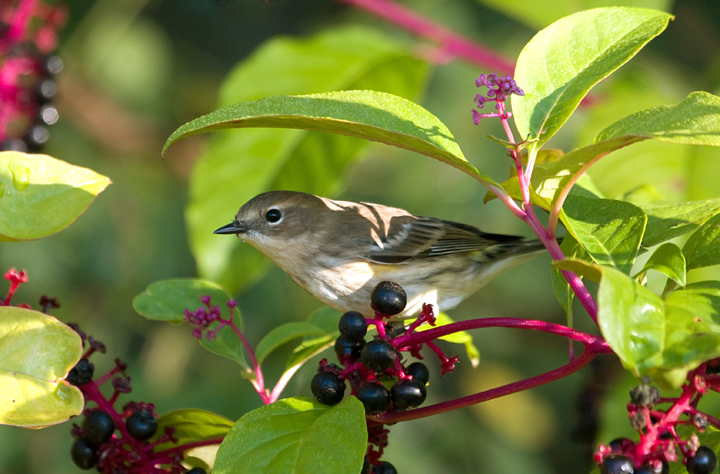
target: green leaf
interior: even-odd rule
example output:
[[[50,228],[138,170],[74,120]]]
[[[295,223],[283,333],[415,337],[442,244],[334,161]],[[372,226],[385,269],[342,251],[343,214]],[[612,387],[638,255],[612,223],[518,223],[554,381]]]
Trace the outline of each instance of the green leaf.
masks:
[[[279,474],[283,473],[314,474],[360,473],[367,444],[367,433],[364,408],[355,397],[348,397],[338,405],[329,407],[308,399],[289,398],[261,407],[246,414],[236,423],[220,447],[212,474]]]
[[[684,382],[688,371],[692,370],[707,360],[720,357],[720,281],[708,281],[695,283],[669,294],[665,301],[666,323],[666,332],[661,357],[649,371],[649,375],[661,385],[676,388]]]
[[[598,322],[602,335],[621,360],[624,366],[639,376],[645,374],[648,368],[656,366],[658,357],[663,348],[666,327],[663,302],[657,295],[628,276],[610,267],[597,266],[602,274],[597,296],[598,310]]]
[[[589,254],[594,261],[600,264],[613,266],[625,273],[629,273],[637,254],[645,227],[647,218],[641,209],[629,203],[621,201],[604,199],[592,199],[575,196],[569,196],[565,203],[564,209],[567,217],[566,222],[578,241]]]
[[[670,204],[640,204],[639,207],[648,215],[648,223],[642,243],[643,247],[651,247],[693,231],[699,228],[709,219],[720,212],[720,199],[705,200]]]
[[[341,135],[288,129],[247,129],[240,131],[230,131],[212,135],[207,151],[196,164],[190,180],[190,200],[186,213],[191,247],[200,275],[219,282],[234,292],[259,278],[271,261],[241,240],[212,234],[215,229],[230,222],[240,206],[259,193],[273,189],[295,190],[330,197],[340,189],[343,172],[348,164],[359,158],[360,153],[369,145],[369,141]],[[380,90],[410,99],[418,97],[423,90],[429,65],[414,56],[410,48],[390,37],[368,29],[356,27],[341,27],[328,30],[309,38],[276,37],[266,43],[234,69],[221,87],[219,107],[272,96],[309,94],[327,91],[355,89]]]
[[[46,155],[35,155],[16,152],[0,152],[0,233],[0,241],[19,241],[40,239],[58,232],[66,228],[81,216],[99,193],[103,191],[110,183],[109,179],[89,169],[71,165]]]
[[[615,7],[587,10],[561,19],[538,33],[525,47],[519,56],[514,78],[526,96],[512,96],[512,109],[520,136],[539,140],[530,145],[531,149],[538,148],[554,135],[570,116],[582,99],[595,84],[610,74],[631,58],[648,42],[666,28],[671,15],[653,10],[634,8]]]
[[[478,349],[475,345],[472,337],[470,333],[466,331],[460,331],[438,338],[449,342],[464,345],[469,359],[471,363],[472,367],[477,367],[480,362],[480,353]],[[416,329],[417,332],[426,331],[435,327],[439,327],[456,322],[445,313],[441,312],[437,316],[436,321],[434,326],[427,324],[423,324]]]
[[[717,214],[705,222],[688,240],[683,247],[683,253],[687,262],[687,270],[720,264],[720,214]]]
[[[255,353],[258,364],[262,364],[265,358],[274,350],[296,338],[312,335],[319,335],[326,336],[325,331],[311,324],[303,322],[293,322],[284,324],[271,330],[258,344]]]
[[[609,126],[598,134],[596,141],[608,140],[624,136],[635,136],[656,139],[672,143],[720,146],[720,98],[706,92],[693,92],[682,102],[676,105],[656,107],[633,114]]]
[[[435,158],[459,169],[476,178],[495,183],[489,176],[482,174],[466,160],[451,133],[443,123],[422,107],[401,97],[378,91],[353,90],[300,96],[279,96],[231,105],[189,122],[177,129],[167,140],[164,150],[177,140],[199,133],[230,128],[288,128],[327,132],[380,142],[406,149]]]
[[[686,282],[686,261],[682,252],[678,246],[672,243],[666,243],[656,249],[643,268],[639,273],[644,273],[651,269],[655,270],[664,274],[681,286],[685,286]]]
[[[192,311],[202,306],[201,297],[207,295],[211,296],[210,304],[218,306],[226,318],[229,310],[225,303],[233,298],[221,287],[215,283],[206,280],[190,279],[169,279],[151,283],[146,290],[133,299],[133,308],[141,315],[149,319],[179,323],[183,321],[185,308]],[[204,338],[199,341],[202,346],[212,352],[230,359],[247,368],[240,341],[231,327],[225,326],[217,332],[214,341],[209,341]],[[235,307],[233,313],[233,321],[238,328],[242,330],[242,321],[239,309]]]
[[[177,439],[177,443],[168,442],[157,445],[153,450],[157,452],[177,446],[195,442],[221,438],[225,436],[233,426],[233,422],[219,415],[207,411],[196,409],[181,409],[164,414],[157,419],[158,425],[158,429],[156,435],[151,439],[154,440],[162,436],[166,427],[170,427],[175,429],[173,437]]]
[[[84,401],[83,396],[79,389],[66,383],[64,379],[69,371],[79,360],[82,354],[82,343],[76,332],[56,319],[39,312],[18,307],[0,306],[0,424],[28,427],[43,427],[60,423],[82,412]]]
[[[331,347],[332,347],[339,334],[338,324],[341,313],[331,308],[325,306],[315,311],[308,316],[306,322],[322,330],[325,335],[317,336],[306,336],[302,342],[296,347],[286,363],[286,371],[309,360],[310,358]]]

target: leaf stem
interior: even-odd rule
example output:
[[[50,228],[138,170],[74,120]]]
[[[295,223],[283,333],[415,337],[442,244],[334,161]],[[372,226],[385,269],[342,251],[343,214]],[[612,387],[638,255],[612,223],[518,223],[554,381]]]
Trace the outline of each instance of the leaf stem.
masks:
[[[469,406],[536,387],[565,377],[577,371],[589,363],[598,353],[593,350],[592,346],[587,345],[581,356],[558,368],[531,378],[498,387],[454,400],[412,410],[386,413],[376,417],[371,418],[371,420],[387,424],[422,418]]]
[[[255,376],[255,380],[250,380],[254,388],[261,398],[264,404],[272,403],[271,397],[267,392],[264,386],[264,380],[262,371],[258,363],[253,349],[244,335],[234,323],[232,319],[224,322],[232,328],[242,343],[248,353],[252,363]]]

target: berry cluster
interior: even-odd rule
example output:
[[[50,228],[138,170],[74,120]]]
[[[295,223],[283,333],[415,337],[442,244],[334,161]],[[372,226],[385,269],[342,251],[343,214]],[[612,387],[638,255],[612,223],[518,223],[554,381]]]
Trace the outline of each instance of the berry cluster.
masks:
[[[393,282],[381,282],[374,289],[371,296],[371,306],[376,314],[375,319],[366,319],[362,314],[353,311],[343,314],[339,322],[340,335],[335,342],[335,351],[342,368],[323,359],[320,364],[318,373],[312,378],[311,389],[316,399],[324,404],[335,405],[343,399],[346,389],[346,381],[350,383],[351,391],[363,404],[366,413],[370,418],[389,411],[408,410],[419,406],[425,401],[429,372],[427,366],[420,361],[405,365],[400,352],[406,351],[415,357],[421,359],[420,351],[422,344],[413,341],[412,336],[416,328],[425,322],[434,325],[435,319],[431,305],[425,305],[419,318],[407,327],[396,328],[385,320],[405,310],[407,298],[401,286]],[[368,419],[369,447],[362,473],[389,474],[397,472],[391,464],[379,461],[387,442],[388,431],[382,423]],[[433,342],[425,342],[438,356],[441,362],[443,374],[454,369],[457,357],[447,358]],[[369,325],[375,326],[378,334],[369,341],[365,340]]]
[[[57,30],[66,22],[67,12],[63,6],[52,6],[39,2],[20,1],[14,7],[10,1],[0,4],[0,104],[0,151],[39,152],[49,139],[49,127],[57,122],[59,115],[57,109],[50,104],[57,91],[55,77],[63,69],[63,62],[59,57],[51,55],[57,45]]]
[[[67,324],[74,329],[89,348],[66,378],[67,382],[78,387],[82,391],[86,402],[94,402],[98,407],[84,410],[84,419],[81,425],[73,424],[72,434],[75,439],[71,449],[71,455],[74,462],[81,469],[96,468],[99,472],[117,474],[144,472],[175,474],[187,473],[206,474],[202,468],[186,469],[182,464],[184,451],[194,446],[207,443],[179,446],[163,451],[154,452],[155,446],[169,442],[178,443],[173,436],[174,428],[166,428],[160,436],[156,436],[158,429],[157,416],[151,403],[129,402],[118,412],[114,407],[119,394],[131,392],[130,377],[125,374],[126,365],[117,359],[115,367],[107,374],[94,381],[94,365],[87,359],[95,352],[105,353],[105,345],[85,334],[75,323]],[[109,380],[114,390],[112,397],[107,398],[100,392],[99,387]]]
[[[486,95],[476,94],[474,102],[478,109],[483,109],[486,102],[496,102],[495,107],[499,113],[481,114],[474,108],[472,112],[474,125],[478,125],[481,118],[486,117],[500,117],[506,120],[511,115],[508,111],[506,114],[504,103],[510,95],[515,94],[515,95],[524,96],[524,92],[518,86],[511,76],[500,77],[496,74],[481,74],[476,81],[476,87],[486,87],[489,89]]]
[[[698,410],[697,407],[702,395],[711,391],[720,391],[720,376],[714,374],[714,368],[720,365],[720,360],[716,359],[703,364],[688,374],[687,382],[682,386],[682,395],[677,398],[662,398],[657,388],[644,383],[631,391],[628,406],[630,425],[639,432],[640,441],[636,443],[626,438],[619,438],[599,447],[594,456],[602,474],[669,474],[670,464],[682,459],[689,474],[709,474],[715,471],[717,464],[716,454],[710,447],[701,445],[697,434],[693,433],[684,439],[677,431],[678,426],[685,425],[693,428],[699,432],[704,433],[709,423],[720,428],[720,421]],[[670,408],[663,410],[657,409],[657,404],[671,403]]]

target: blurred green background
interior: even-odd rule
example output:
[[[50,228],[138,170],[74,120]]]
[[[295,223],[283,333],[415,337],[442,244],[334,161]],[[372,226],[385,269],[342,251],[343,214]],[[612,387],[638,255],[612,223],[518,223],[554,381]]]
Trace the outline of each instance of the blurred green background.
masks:
[[[65,322],[74,322],[108,346],[108,355],[93,356],[97,375],[110,368],[116,356],[129,364],[133,390],[119,404],[134,400],[154,403],[159,413],[190,406],[210,410],[234,420],[261,403],[234,363],[205,352],[191,337],[189,328],[145,321],[132,310],[131,300],[156,279],[197,276],[184,215],[193,164],[208,148],[209,135],[194,136],[173,146],[164,160],[159,156],[163,142],[176,127],[216,108],[222,80],[259,46],[275,36],[308,37],[342,25],[364,25],[392,38],[422,58],[429,45],[371,16],[332,1],[262,0],[68,0],[69,21],[62,33],[59,53],[67,65],[59,77],[59,122],[52,129],[47,154],[111,177],[113,183],[75,224],[60,234],[36,242],[6,243],[0,246],[0,268],[26,269],[31,280],[19,290],[15,301],[35,304],[41,295],[57,296],[62,306],[52,314]],[[606,357],[605,363],[548,386],[481,406],[392,427],[386,457],[402,473],[532,472],[537,474],[589,472],[591,450],[578,426],[589,421],[577,414],[576,405],[603,418],[601,435],[613,437],[627,433],[625,418],[626,388],[613,391],[610,382],[629,384]],[[668,29],[622,69],[595,89],[592,98],[549,145],[567,150],[587,143],[606,125],[639,109],[681,101],[692,90],[720,92],[720,9],[717,0],[606,2],[573,2],[574,8],[627,4],[667,9],[677,16]],[[342,172],[334,196],[402,207],[412,212],[472,224],[490,232],[531,235],[497,200],[483,207],[484,190],[472,179],[440,162],[374,143]],[[700,199],[720,196],[718,150],[644,142],[611,155],[597,165],[592,176],[608,197],[629,196],[638,201]],[[483,363],[473,370],[456,346],[462,362],[454,374],[441,378],[436,369],[431,378],[429,404],[548,371],[567,361],[567,345],[563,340],[529,332],[496,329],[474,333]],[[538,28],[573,10],[562,2],[521,2],[414,0],[407,5],[513,60]],[[470,162],[499,181],[506,178],[510,164],[502,147],[484,138],[486,134],[502,135],[499,123],[487,120],[474,127],[470,113],[477,74],[494,72],[459,60],[431,67],[417,100],[451,129]],[[563,323],[566,317],[552,295],[547,256],[498,278],[450,313],[456,320],[477,317],[522,317]],[[254,343],[280,322],[302,320],[320,304],[273,266],[266,275],[237,295],[249,340]],[[0,474],[78,472],[70,459],[70,423],[42,430],[0,427]],[[309,383],[315,360],[298,372],[283,395],[310,396]],[[250,185],[237,176],[212,191],[221,195]],[[283,362],[282,354],[270,359],[266,379],[274,380]],[[618,401],[605,411],[597,392],[606,391]],[[578,308],[577,327],[593,331]],[[302,81],[290,75],[275,80]],[[228,130],[217,135],[248,133]]]

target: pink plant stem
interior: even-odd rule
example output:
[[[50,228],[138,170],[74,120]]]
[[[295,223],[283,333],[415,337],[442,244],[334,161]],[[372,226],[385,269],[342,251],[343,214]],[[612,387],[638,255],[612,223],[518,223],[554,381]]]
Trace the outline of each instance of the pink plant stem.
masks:
[[[276,384],[268,398],[268,403],[273,403],[278,400],[280,395],[292,377],[303,364],[301,363],[296,365],[285,371]]]
[[[687,384],[682,387],[683,392],[672,407],[668,410],[664,417],[656,424],[662,426],[676,422],[682,414],[686,412],[689,408],[690,403],[693,397],[697,393],[692,384]],[[653,449],[660,434],[658,429],[648,421],[648,429],[647,433],[641,435],[641,441],[636,448],[636,457],[642,459],[643,456],[650,453]]]
[[[422,418],[469,406],[536,387],[565,377],[579,370],[591,361],[598,354],[590,346],[586,346],[580,357],[556,369],[537,376],[458,399],[412,410],[387,413],[371,418],[374,421],[388,424]]]
[[[483,318],[456,322],[424,331],[400,336],[392,340],[394,346],[399,349],[409,346],[426,343],[443,336],[457,332],[467,330],[494,327],[515,328],[536,330],[557,335],[580,342],[590,349],[595,353],[605,353],[609,354],[613,352],[602,337],[588,334],[560,325],[543,321],[512,318]]]
[[[514,64],[501,56],[456,33],[405,7],[389,0],[336,0],[338,1],[367,11],[419,36],[432,40],[440,44],[445,55],[460,57],[468,61],[493,70],[501,71],[505,74],[511,73],[514,69]]]
[[[37,0],[21,0],[17,8],[16,13],[11,23],[7,38],[11,44],[23,40],[26,34],[30,19],[35,9]]]
[[[253,372],[255,375],[255,380],[251,380],[251,382],[257,392],[265,405],[271,403],[270,396],[266,393],[262,371],[258,363],[254,352],[244,335],[234,323],[231,319],[230,321],[225,321],[235,332],[247,351],[251,360],[253,367]]]

